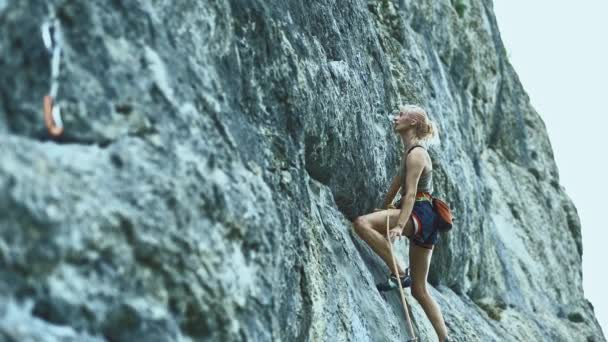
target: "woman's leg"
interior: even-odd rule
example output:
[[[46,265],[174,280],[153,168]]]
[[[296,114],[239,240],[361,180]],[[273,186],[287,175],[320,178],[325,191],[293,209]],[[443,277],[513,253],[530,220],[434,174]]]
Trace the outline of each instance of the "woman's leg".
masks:
[[[422,307],[425,313],[432,324],[439,338],[439,341],[444,341],[447,335],[447,329],[440,309],[437,303],[431,296],[426,286],[428,274],[432,253],[432,250],[415,245],[410,239],[410,247],[409,251],[410,263],[410,270],[412,279],[411,292],[413,296]]]
[[[389,227],[392,228],[396,225],[400,210],[396,209],[388,209],[358,217],[354,222],[354,229],[358,236],[368,243],[375,253],[381,257],[393,274],[405,275],[405,272],[397,261],[397,271],[394,270],[392,258],[390,251],[389,242],[386,236],[386,218],[389,214]],[[405,236],[411,236],[414,230],[412,221],[410,217],[404,229]]]

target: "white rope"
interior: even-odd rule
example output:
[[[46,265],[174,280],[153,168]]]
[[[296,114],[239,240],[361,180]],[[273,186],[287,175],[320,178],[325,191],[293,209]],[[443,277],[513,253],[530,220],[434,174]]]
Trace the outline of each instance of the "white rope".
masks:
[[[405,298],[405,294],[401,282],[401,278],[398,271],[397,267],[397,263],[393,252],[392,243],[390,239],[389,228],[390,230],[389,218],[388,211],[387,213],[386,222],[387,238],[389,243],[389,247],[393,263],[394,270],[397,280],[402,303],[405,315],[408,325],[408,330],[409,334],[412,338],[408,341],[417,341],[413,328],[410,317],[409,312],[407,308],[407,302]]]

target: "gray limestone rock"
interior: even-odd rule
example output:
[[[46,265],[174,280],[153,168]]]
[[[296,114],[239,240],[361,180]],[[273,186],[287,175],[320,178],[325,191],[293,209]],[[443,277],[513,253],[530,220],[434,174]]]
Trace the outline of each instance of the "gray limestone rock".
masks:
[[[400,102],[424,105],[439,128],[439,144],[432,146],[436,193],[451,202],[458,220],[452,232],[442,235],[430,268],[430,291],[442,307],[453,341],[605,341],[589,302],[583,297],[580,224],[575,208],[560,184],[547,132],[505,54],[490,0],[313,1],[239,0],[195,1],[48,1],[60,20],[64,39],[57,100],[66,127],[63,136],[52,140],[44,128],[41,105],[50,83],[50,57],[43,44],[39,27],[49,14],[40,1],[0,1],[0,193],[0,339],[12,341],[397,341],[408,337],[398,293],[379,294],[374,287],[388,272],[379,259],[352,231],[352,220],[378,206],[399,163],[401,147],[387,116]],[[419,305],[408,295],[415,328],[422,342],[437,337]],[[402,260],[407,246],[397,245]]]

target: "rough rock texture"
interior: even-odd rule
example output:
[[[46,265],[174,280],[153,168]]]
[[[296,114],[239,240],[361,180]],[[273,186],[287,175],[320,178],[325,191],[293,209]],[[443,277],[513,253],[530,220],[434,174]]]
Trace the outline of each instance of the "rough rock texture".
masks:
[[[58,140],[49,139],[42,124],[41,102],[49,83],[49,56],[43,46],[39,27],[48,10],[37,0],[0,0],[0,205],[0,341],[403,341],[407,336],[397,293],[381,296],[373,286],[387,271],[370,249],[352,233],[350,220],[377,207],[398,164],[401,148],[386,116],[401,102],[419,103],[427,108],[440,129],[440,143],[433,148],[436,192],[453,203],[458,220],[454,231],[442,237],[431,266],[430,283],[455,341],[606,341],[582,290],[580,225],[576,210],[561,186],[543,122],[533,108],[505,54],[489,0],[362,1],[221,0],[211,1],[110,1],[60,0],[53,2],[63,26],[65,39],[59,93],[66,133]],[[420,341],[436,341],[435,333],[417,303],[408,296]]]

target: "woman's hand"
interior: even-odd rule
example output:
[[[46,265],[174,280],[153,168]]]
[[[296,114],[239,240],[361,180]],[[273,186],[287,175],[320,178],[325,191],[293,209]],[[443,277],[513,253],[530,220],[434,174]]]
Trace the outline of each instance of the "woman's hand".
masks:
[[[395,227],[389,230],[389,239],[391,243],[395,241],[396,239],[400,239],[402,235],[403,232],[403,228],[398,226]]]

